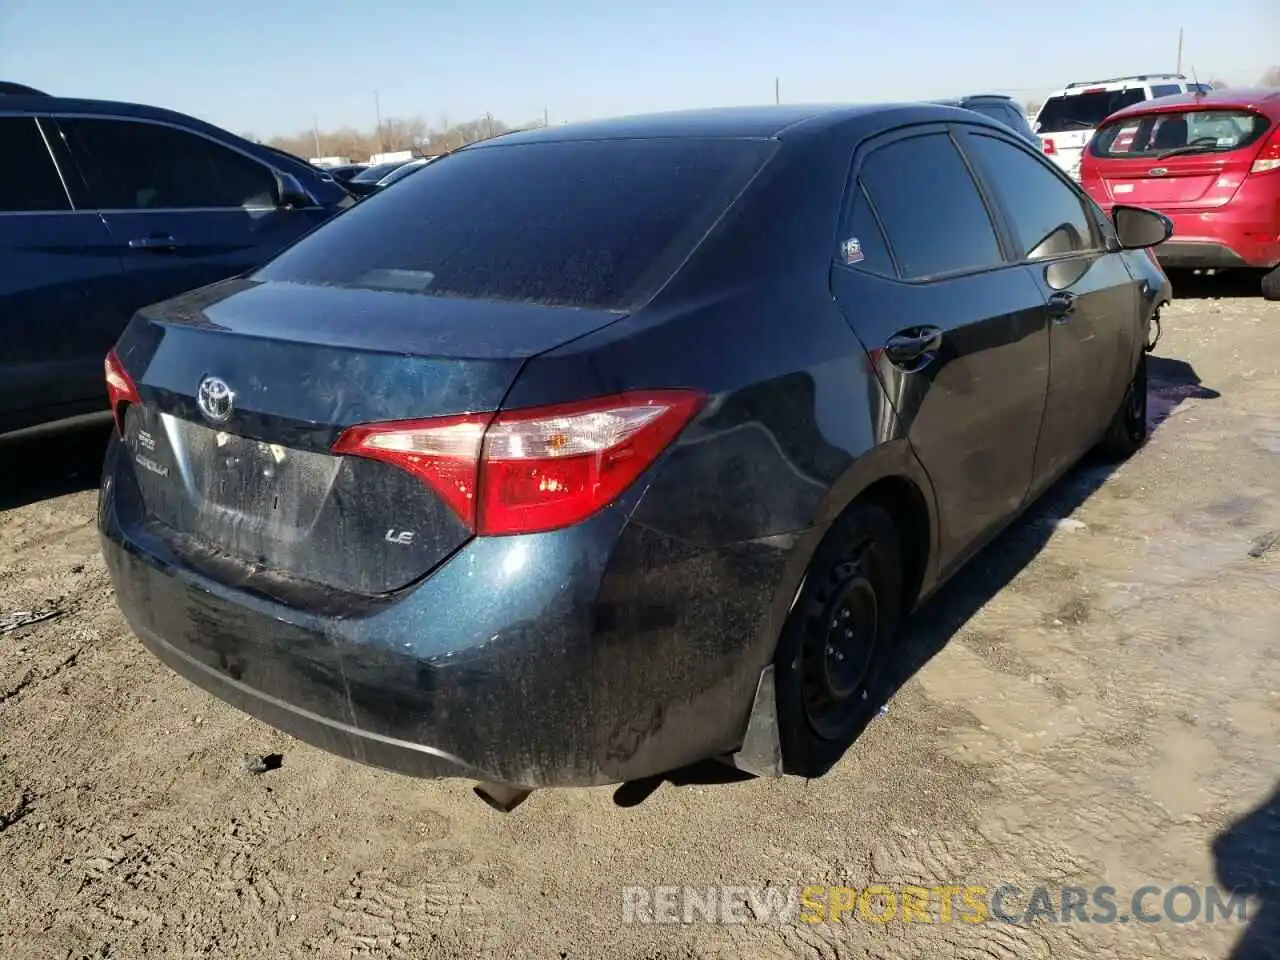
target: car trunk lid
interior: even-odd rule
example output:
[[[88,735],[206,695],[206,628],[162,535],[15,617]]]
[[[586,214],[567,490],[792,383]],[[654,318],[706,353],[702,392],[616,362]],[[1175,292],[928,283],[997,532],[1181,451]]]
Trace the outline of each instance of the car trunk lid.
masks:
[[[394,464],[331,452],[339,436],[352,424],[411,420],[496,411],[526,359],[609,323],[620,314],[313,285],[236,280],[149,308],[135,317],[116,351],[142,402],[128,406],[122,426],[149,524],[188,558],[203,551],[219,571],[229,560],[255,571],[312,583],[343,592],[368,595],[395,591],[426,574],[469,540],[473,532],[445,498]]]
[[[1217,156],[1213,157],[1198,155],[1160,159],[1098,161],[1101,178],[1109,199],[1114,202],[1161,208],[1189,205],[1211,207],[1226,204],[1241,184],[1248,169],[1248,161],[1241,168]]]

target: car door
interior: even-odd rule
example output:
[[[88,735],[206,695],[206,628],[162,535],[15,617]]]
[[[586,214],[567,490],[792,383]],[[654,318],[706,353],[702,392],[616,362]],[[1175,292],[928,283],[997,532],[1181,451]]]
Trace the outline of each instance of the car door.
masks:
[[[89,201],[100,213],[117,244],[132,283],[133,307],[137,308],[253,269],[312,227],[316,221],[305,212],[279,206],[274,169],[259,160],[205,135],[151,120],[111,117],[61,116],[57,123],[84,171]]]
[[[0,433],[105,407],[102,367],[104,356],[127,319],[123,267],[102,219],[92,210],[75,209],[38,118],[29,115],[0,115],[0,142],[3,146],[4,176],[0,178]]]
[[[909,440],[935,491],[941,526],[939,562],[945,574],[1021,508],[1031,482],[1048,377],[1049,348],[1044,298],[1025,268],[1010,263],[988,206],[946,127],[935,126],[884,136],[861,149],[856,157],[832,275],[832,290],[845,316],[869,352]]]
[[[1050,376],[1043,428],[1036,460],[1035,493],[1049,485],[1097,442],[1124,396],[1140,334],[1136,321],[1138,283],[1128,270],[1120,253],[1109,250],[1104,226],[1096,219],[1091,202],[1078,188],[1036,152],[994,130],[967,129],[960,137],[961,146],[994,199],[1016,245],[1015,258],[1025,264],[1050,307]]]

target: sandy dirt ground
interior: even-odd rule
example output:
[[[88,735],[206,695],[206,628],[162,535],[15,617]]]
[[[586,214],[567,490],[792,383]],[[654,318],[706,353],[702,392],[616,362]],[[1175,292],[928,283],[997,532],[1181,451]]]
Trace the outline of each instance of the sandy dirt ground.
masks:
[[[896,692],[835,770],[823,779],[716,783],[702,771],[639,788],[539,793],[506,817],[480,804],[464,782],[420,782],[343,762],[277,733],[184,683],[145,653],[116,612],[92,522],[102,433],[0,448],[0,956],[7,960],[350,957],[719,958],[1211,958],[1280,956],[1280,307],[1228,283],[1182,280],[1153,364],[1151,443],[1118,471],[1078,468],[913,621],[893,672]],[[833,884],[859,887],[874,883],[1114,885],[1120,901],[1141,885],[1223,884],[1248,895],[1248,923],[867,923],[623,924],[624,885]],[[245,770],[244,754],[281,754],[280,768],[256,775]]]

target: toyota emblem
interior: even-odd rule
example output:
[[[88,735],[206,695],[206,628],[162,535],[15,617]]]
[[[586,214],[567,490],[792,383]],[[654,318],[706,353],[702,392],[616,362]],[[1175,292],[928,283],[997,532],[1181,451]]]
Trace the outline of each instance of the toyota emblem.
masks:
[[[1157,167],[1149,169],[1149,175],[1155,177],[1163,176],[1168,172],[1166,167]]]
[[[197,404],[202,414],[209,420],[216,423],[223,423],[229,419],[234,409],[234,395],[226,382],[216,377],[207,377],[200,382],[197,393]]]

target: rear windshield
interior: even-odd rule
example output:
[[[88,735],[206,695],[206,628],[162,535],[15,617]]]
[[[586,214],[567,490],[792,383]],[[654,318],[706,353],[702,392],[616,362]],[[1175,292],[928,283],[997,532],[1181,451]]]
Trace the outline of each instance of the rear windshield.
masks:
[[[1206,110],[1136,115],[1108,125],[1098,132],[1090,147],[1094,155],[1106,158],[1152,158],[1168,154],[1191,155],[1232,151],[1255,143],[1267,131],[1269,120],[1248,110],[1226,109]]]
[[[405,161],[396,161],[378,164],[364,169],[352,179],[363,182],[375,182],[402,166]]]
[[[777,145],[771,140],[681,138],[515,143],[467,149],[433,162],[389,191],[377,193],[290,248],[255,274],[260,279],[624,311],[641,303],[674,273]]]
[[[1058,133],[1076,130],[1090,130],[1095,128],[1109,115],[1125,107],[1145,101],[1146,97],[1144,88],[1130,88],[1122,90],[1094,92],[1057,96],[1046,101],[1037,118],[1037,133]]]

